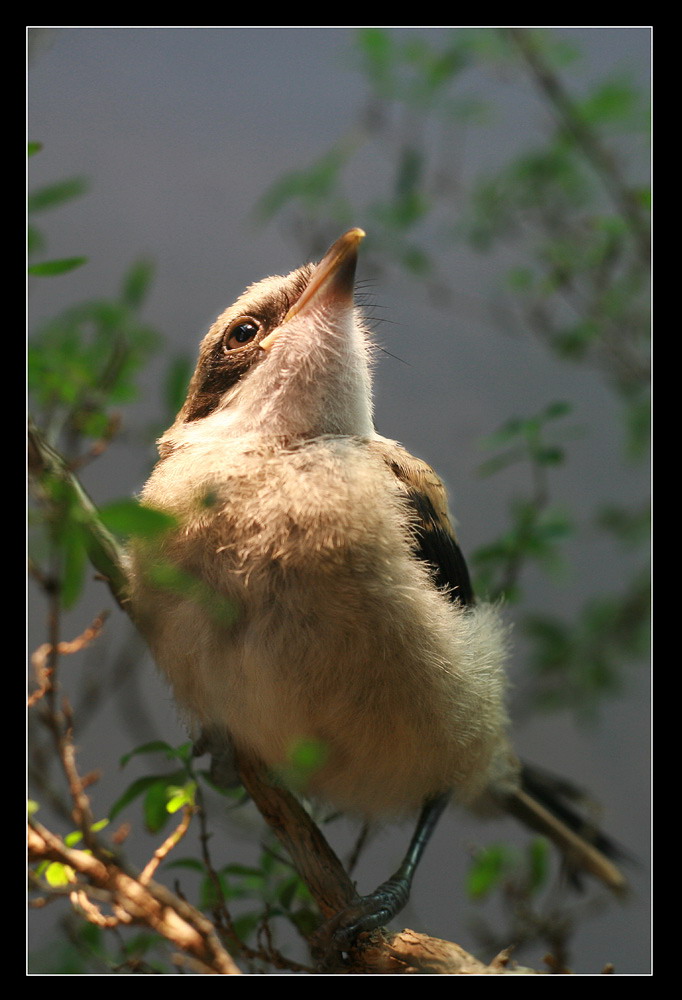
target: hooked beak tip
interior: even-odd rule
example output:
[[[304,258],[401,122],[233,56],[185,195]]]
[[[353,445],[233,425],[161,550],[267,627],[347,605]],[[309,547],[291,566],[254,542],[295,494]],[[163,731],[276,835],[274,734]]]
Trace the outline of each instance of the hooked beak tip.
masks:
[[[307,286],[297,301],[292,305],[280,326],[261,341],[259,346],[266,352],[270,350],[289,321],[314,305],[329,304],[352,306],[355,274],[359,245],[366,234],[361,228],[355,227],[343,234],[329,249],[313,272]]]

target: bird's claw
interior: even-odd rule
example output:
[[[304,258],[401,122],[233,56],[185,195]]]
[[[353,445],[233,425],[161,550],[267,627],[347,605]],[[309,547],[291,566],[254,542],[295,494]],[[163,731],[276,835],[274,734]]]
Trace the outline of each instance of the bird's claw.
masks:
[[[326,942],[329,949],[339,952],[348,950],[360,934],[372,931],[386,924],[401,911],[406,904],[409,894],[409,888],[403,880],[390,879],[383,883],[372,893],[363,897],[337,914],[318,930],[318,940]]]

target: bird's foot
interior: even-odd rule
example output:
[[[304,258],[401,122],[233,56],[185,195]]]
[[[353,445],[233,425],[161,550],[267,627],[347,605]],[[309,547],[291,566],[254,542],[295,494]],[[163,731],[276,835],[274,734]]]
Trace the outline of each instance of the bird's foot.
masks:
[[[325,949],[340,952],[347,951],[360,934],[374,930],[385,925],[403,909],[409,897],[409,884],[403,879],[391,878],[382,884],[373,892],[342,910],[322,926],[316,934],[318,941]]]

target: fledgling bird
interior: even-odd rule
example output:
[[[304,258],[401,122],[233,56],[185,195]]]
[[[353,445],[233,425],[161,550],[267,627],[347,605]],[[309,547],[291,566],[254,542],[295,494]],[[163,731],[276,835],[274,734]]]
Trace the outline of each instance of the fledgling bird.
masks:
[[[159,443],[160,459],[142,493],[142,502],[174,516],[177,525],[156,548],[140,544],[133,553],[132,609],[193,733],[224,764],[232,746],[286,775],[301,745],[317,747],[317,764],[307,776],[305,793],[365,818],[392,818],[422,811],[406,860],[393,877],[335,921],[335,943],[342,948],[358,933],[384,923],[405,904],[414,871],[430,831],[451,798],[476,809],[508,811],[553,839],[572,862],[618,890],[626,883],[604,852],[606,841],[583,836],[572,813],[515,756],[509,744],[505,694],[506,633],[497,608],[474,600],[467,569],[453,531],[444,486],[430,467],[375,431],[372,418],[371,351],[368,330],[353,302],[354,274],[362,229],[352,229],[335,242],[320,263],[253,284],[217,319],[204,339],[184,407]],[[159,581],[170,565],[173,585]]]

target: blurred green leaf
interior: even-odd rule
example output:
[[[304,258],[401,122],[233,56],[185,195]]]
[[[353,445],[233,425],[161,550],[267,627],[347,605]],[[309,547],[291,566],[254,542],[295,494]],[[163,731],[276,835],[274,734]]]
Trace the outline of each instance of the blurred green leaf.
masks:
[[[45,246],[45,242],[41,232],[34,225],[29,225],[27,228],[27,251],[29,256],[42,250]]]
[[[549,877],[550,855],[548,842],[543,838],[535,838],[528,846],[528,850],[529,890],[534,893],[543,887],[546,883]]]
[[[157,346],[158,336],[140,322],[125,304],[95,300],[75,306],[44,324],[29,341],[29,387],[34,405],[46,412],[44,423],[51,423],[59,407],[66,407],[71,429],[79,433],[105,436],[108,428],[110,407],[130,400],[135,397],[137,373]]]
[[[60,593],[62,607],[66,609],[72,608],[80,596],[84,583],[88,562],[86,544],[81,525],[75,524],[64,527],[61,533],[61,540],[63,547],[63,562]]]
[[[109,819],[112,820],[128,805],[136,799],[145,794],[153,787],[163,788],[163,794],[164,812],[165,814],[165,790],[170,782],[177,779],[177,777],[162,775],[149,775],[138,779],[132,783],[114,803],[109,811]],[[164,822],[168,818],[164,814]]]
[[[622,79],[613,79],[604,82],[596,87],[585,100],[578,104],[578,111],[584,121],[592,125],[601,125],[607,122],[620,121],[631,119],[633,114],[640,106],[640,94],[629,81]]]
[[[174,417],[182,407],[185,401],[190,380],[194,367],[193,361],[187,356],[174,358],[168,368],[164,388],[164,399],[168,413]]]
[[[204,873],[205,867],[202,861],[197,858],[182,858],[169,861],[164,867],[168,869],[182,869],[196,872],[202,874]]]
[[[273,184],[257,204],[256,213],[261,219],[268,220],[290,202],[300,200],[306,205],[318,204],[329,198],[338,181],[339,176],[349,157],[351,150],[343,144],[332,149],[306,170],[296,171],[285,175]]]
[[[358,47],[364,59],[364,64],[369,77],[375,85],[383,88],[391,76],[394,65],[393,53],[394,53],[392,36],[386,29],[374,27],[358,30],[357,37]]]
[[[587,601],[571,620],[563,621],[555,616],[543,615],[526,616],[522,628],[532,641],[528,661],[536,679],[534,699],[543,710],[571,709],[581,721],[592,721],[602,699],[620,691],[624,682],[623,665],[649,653],[650,585],[648,569],[629,581],[621,593],[606,595]]]
[[[28,267],[28,274],[34,276],[58,276],[69,272],[83,265],[87,262],[87,257],[81,256],[77,257],[67,258],[38,263]]]
[[[171,814],[175,813],[186,806],[194,806],[196,793],[196,782],[190,781],[181,786],[168,786],[167,793],[166,811]]]
[[[27,147],[27,152],[29,157],[34,155],[43,149],[43,144],[39,142],[28,142]]]
[[[287,756],[287,762],[281,773],[281,777],[289,787],[296,789],[304,789],[314,774],[322,768],[328,759],[329,755],[329,748],[324,742],[313,740],[300,740],[288,749]]]
[[[609,532],[629,547],[635,548],[649,541],[651,529],[651,515],[650,506],[648,502],[639,507],[631,508],[615,504],[605,505],[597,514],[597,523],[599,527]]]
[[[567,401],[558,400],[548,404],[544,411],[544,415],[545,419],[550,420],[558,419],[569,414],[573,409],[572,404]]]
[[[57,207],[86,193],[88,189],[88,182],[82,178],[73,178],[45,186],[29,194],[28,201],[28,212],[32,213],[50,210]]]
[[[133,264],[123,279],[122,294],[122,302],[131,309],[139,309],[144,301],[153,281],[154,273],[154,265],[149,259],[142,259]]]
[[[158,556],[147,568],[149,582],[159,589],[182,595],[195,602],[210,614],[216,622],[225,627],[233,626],[239,620],[240,611],[233,601],[226,598],[199,578],[189,573],[182,568]]]
[[[468,873],[466,888],[469,896],[475,900],[483,899],[499,886],[510,863],[511,856],[510,849],[505,845],[499,844],[478,850]]]
[[[257,931],[262,922],[262,915],[257,912],[249,914],[242,914],[234,920],[233,925],[238,939],[242,941],[248,941],[251,936]]]
[[[125,767],[132,758],[139,755],[162,753],[169,759],[178,759],[186,763],[191,759],[192,753],[192,743],[183,744],[178,747],[173,746],[164,741],[155,740],[135,748],[121,757],[119,763],[121,767]]]
[[[175,518],[159,510],[144,506],[132,498],[116,501],[101,507],[99,512],[103,524],[113,532],[121,537],[137,537],[151,539],[159,538],[176,526],[177,522]]]
[[[168,799],[175,793],[177,778],[172,777],[161,777],[155,782],[149,785],[144,794],[143,811],[145,826],[150,833],[156,833],[162,830],[169,818],[167,807]]]
[[[277,893],[277,898],[285,910],[290,910],[297,896],[301,879],[296,875],[292,875],[289,879],[284,881],[280,886]]]
[[[50,862],[43,873],[44,877],[50,886],[57,888],[63,887],[76,882],[76,874],[73,868],[60,862]]]

